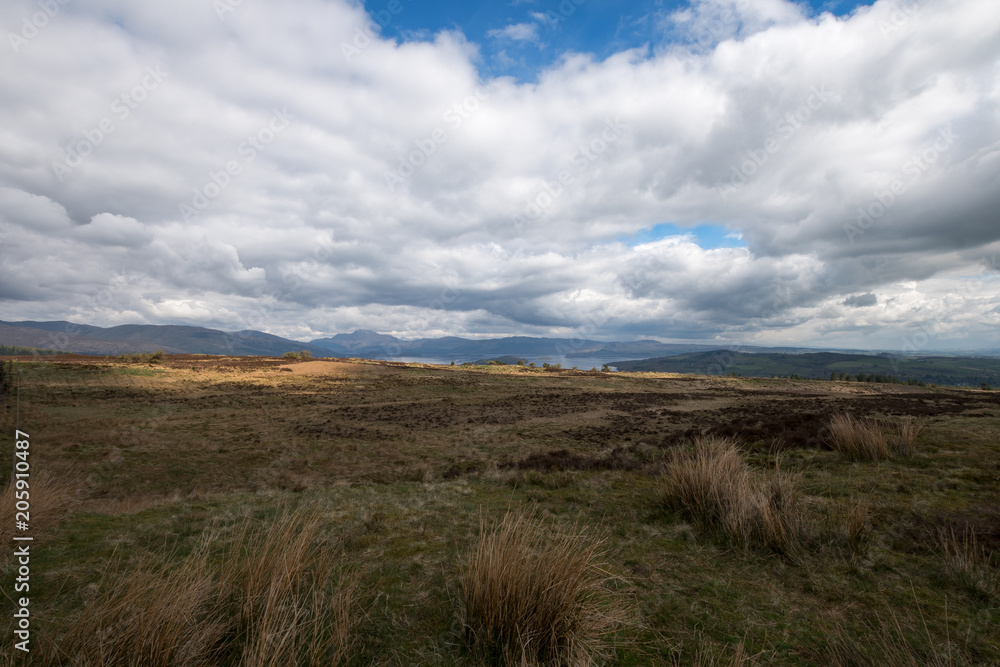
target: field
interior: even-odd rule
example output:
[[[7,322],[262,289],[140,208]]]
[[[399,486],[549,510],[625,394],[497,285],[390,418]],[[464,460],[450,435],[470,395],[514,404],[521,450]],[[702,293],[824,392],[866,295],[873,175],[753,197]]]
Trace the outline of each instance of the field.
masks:
[[[31,655],[13,649],[11,612],[0,653],[9,664],[268,664],[445,665],[516,664],[717,665],[721,664],[1000,665],[1000,391],[854,383],[532,369],[506,366],[440,367],[373,362],[170,355],[160,364],[126,363],[74,356],[21,360],[19,428],[30,435],[32,488]],[[836,448],[849,434],[829,428],[834,415],[848,415],[887,436],[888,453],[871,457]],[[506,582],[524,594],[529,611],[551,603],[557,621],[485,619],[508,603]],[[12,476],[15,415],[12,396],[1,411],[5,480]],[[0,584],[12,609],[18,564],[5,546]],[[541,623],[554,639],[546,648],[517,628],[513,640],[501,632],[520,623]],[[10,488],[3,495],[0,535],[11,545],[14,509]],[[577,563],[580,586],[553,603],[550,593],[572,576]],[[540,572],[552,578],[538,593],[530,577]],[[490,614],[469,600],[478,585]],[[496,573],[497,562],[521,564]]]

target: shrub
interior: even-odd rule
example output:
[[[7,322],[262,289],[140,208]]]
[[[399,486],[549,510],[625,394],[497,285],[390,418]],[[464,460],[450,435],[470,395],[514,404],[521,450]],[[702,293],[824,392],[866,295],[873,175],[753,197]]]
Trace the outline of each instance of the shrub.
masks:
[[[490,664],[549,665],[586,665],[608,649],[606,637],[621,624],[624,614],[619,599],[606,587],[612,578],[600,565],[602,542],[588,539],[582,534],[553,531],[530,515],[508,513],[499,523],[490,528],[482,526],[479,538],[461,572],[461,619],[465,646],[477,659]]]
[[[907,456],[911,454],[917,437],[922,429],[922,425],[911,419],[893,422],[871,418],[863,420],[855,419],[852,415],[844,413],[832,416],[829,425],[831,446],[846,459],[854,461],[876,461],[886,459],[893,455]]]
[[[297,359],[301,358],[301,353],[296,351],[290,351],[283,354],[283,358],[290,359]]]
[[[658,482],[659,501],[667,509],[680,512],[687,517],[743,546],[769,548],[781,553],[791,553],[796,549],[802,530],[797,508],[799,494],[795,484],[777,469],[768,483],[754,475],[731,439],[712,438],[697,441],[693,452],[678,453],[666,466]]]

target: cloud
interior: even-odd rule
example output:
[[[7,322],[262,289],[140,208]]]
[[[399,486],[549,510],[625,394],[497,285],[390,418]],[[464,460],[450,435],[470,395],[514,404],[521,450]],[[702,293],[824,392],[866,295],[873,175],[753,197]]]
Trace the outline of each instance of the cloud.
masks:
[[[134,248],[144,245],[152,241],[154,237],[143,225],[133,218],[115,215],[107,213],[103,213],[93,217],[89,224],[77,228],[73,231],[76,237],[86,242],[103,245],[113,245]]]
[[[869,307],[877,304],[878,302],[877,296],[873,293],[866,293],[868,294],[854,295],[844,300],[843,305],[855,308]]]
[[[499,39],[506,39],[514,41],[528,41],[533,42],[538,41],[538,23],[518,23],[508,25],[501,29],[494,29],[487,32],[489,36]]]
[[[525,334],[713,340],[723,344],[806,344],[899,349],[920,332],[927,347],[996,347],[1000,293],[994,259],[1000,251],[1000,124],[994,60],[1000,19],[988,0],[954,0],[906,5],[881,0],[844,17],[806,16],[796,3],[702,0],[663,24],[668,41],[601,59],[569,53],[530,83],[480,77],[478,47],[455,30],[408,42],[382,36],[358,2],[295,0],[283,7],[243,2],[220,18],[210,3],[184,0],[169,5],[102,0],[65,10],[0,64],[0,274],[0,319],[72,319],[95,324],[188,322],[231,329],[255,328],[306,339],[364,327],[408,336]],[[709,224],[745,241],[746,247],[703,249],[692,232],[632,246],[620,240],[665,223],[683,231]],[[0,6],[0,23],[14,27],[38,5],[18,0]],[[52,168],[87,140],[94,146],[68,174]],[[154,88],[148,72],[158,67],[168,73]],[[291,119],[279,132],[271,122],[285,110]]]

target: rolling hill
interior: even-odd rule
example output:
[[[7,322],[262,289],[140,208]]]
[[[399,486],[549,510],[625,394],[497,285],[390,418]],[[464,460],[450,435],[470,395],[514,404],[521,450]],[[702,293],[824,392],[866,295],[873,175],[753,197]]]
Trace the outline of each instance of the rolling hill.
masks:
[[[897,377],[904,382],[911,380],[938,384],[964,386],[978,386],[985,382],[993,386],[1000,386],[1000,359],[984,357],[950,357],[940,356],[906,357],[885,354],[877,355],[847,354],[827,352],[796,354],[768,352],[749,353],[715,350],[713,351],[633,361],[619,361],[612,364],[620,371],[648,371],[684,373],[706,375],[730,375],[773,377],[794,375],[806,379],[830,379],[832,373],[849,375],[872,374]]]

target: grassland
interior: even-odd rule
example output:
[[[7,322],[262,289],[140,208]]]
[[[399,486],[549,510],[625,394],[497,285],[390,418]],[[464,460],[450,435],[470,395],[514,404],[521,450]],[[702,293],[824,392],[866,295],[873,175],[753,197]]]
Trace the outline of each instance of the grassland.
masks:
[[[171,356],[154,365],[65,357],[20,362],[20,429],[31,435],[34,536],[31,565],[32,652],[28,661],[5,640],[0,655],[11,664],[255,664],[458,665],[531,664],[530,656],[482,646],[492,617],[505,624],[502,594],[483,608],[481,590],[505,590],[505,576],[524,584],[517,602],[539,614],[532,597],[576,578],[552,605],[553,627],[601,636],[563,649],[554,636],[538,656],[554,664],[679,665],[745,664],[946,665],[1000,663],[1000,392],[851,383],[561,371],[511,367],[433,367],[382,362]],[[839,414],[870,424],[920,426],[913,444],[872,460],[835,451],[829,424]],[[14,409],[10,402],[1,411],[5,480],[13,462]],[[0,586],[13,607],[15,571],[11,547],[2,548]],[[0,539],[11,545],[12,500],[0,501]],[[499,573],[492,552],[524,565]]]

